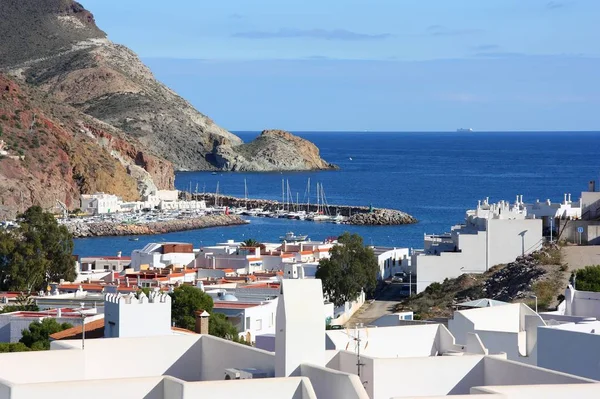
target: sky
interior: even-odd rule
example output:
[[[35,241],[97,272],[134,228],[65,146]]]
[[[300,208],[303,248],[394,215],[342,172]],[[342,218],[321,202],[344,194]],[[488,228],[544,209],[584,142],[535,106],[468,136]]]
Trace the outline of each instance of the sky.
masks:
[[[299,131],[453,131],[461,126],[481,131],[560,130],[599,130],[600,82],[597,78],[600,67],[599,24],[600,0],[361,0],[223,0],[210,2],[191,0],[172,2],[152,0],[82,0],[83,5],[95,15],[97,23],[114,42],[126,45],[136,52],[160,80],[172,88],[223,127],[234,131],[276,128]]]

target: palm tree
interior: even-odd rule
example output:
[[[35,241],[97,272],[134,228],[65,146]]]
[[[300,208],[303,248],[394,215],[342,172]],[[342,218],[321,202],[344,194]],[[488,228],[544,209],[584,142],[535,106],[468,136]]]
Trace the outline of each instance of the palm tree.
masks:
[[[242,246],[244,247],[251,248],[261,247],[262,244],[256,240],[251,238],[242,242]]]

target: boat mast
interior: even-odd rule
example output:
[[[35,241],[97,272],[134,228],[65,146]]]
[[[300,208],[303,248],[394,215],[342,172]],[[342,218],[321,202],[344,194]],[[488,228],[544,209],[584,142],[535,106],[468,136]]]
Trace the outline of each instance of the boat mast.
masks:
[[[310,177],[308,178],[307,189],[307,215],[310,211]]]
[[[281,210],[285,211],[285,196],[284,191],[285,193],[284,184],[284,180],[282,177],[282,207],[283,209]]]
[[[215,207],[218,207],[218,203],[219,187],[219,182],[217,182],[215,197]]]
[[[248,197],[247,184],[246,179],[244,179],[245,193],[245,205],[246,209],[248,209],[248,205],[247,200],[248,202]]]

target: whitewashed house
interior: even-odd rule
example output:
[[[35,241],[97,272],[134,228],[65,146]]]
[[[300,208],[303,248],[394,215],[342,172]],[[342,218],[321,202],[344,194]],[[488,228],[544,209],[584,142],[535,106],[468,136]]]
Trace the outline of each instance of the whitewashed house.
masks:
[[[97,193],[93,194],[82,194],[80,199],[81,203],[81,210],[89,214],[96,215],[116,213],[121,211],[121,199],[115,195],[102,193]]]

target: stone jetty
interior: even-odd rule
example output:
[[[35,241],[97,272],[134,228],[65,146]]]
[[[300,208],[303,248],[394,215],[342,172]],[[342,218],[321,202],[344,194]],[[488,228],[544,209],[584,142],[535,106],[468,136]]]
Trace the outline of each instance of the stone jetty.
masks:
[[[205,216],[196,217],[185,219],[175,219],[166,221],[134,224],[121,224],[110,222],[84,223],[83,220],[72,222],[66,225],[71,234],[76,238],[107,236],[148,235],[215,227],[247,224],[248,222],[235,215],[207,215]]]
[[[397,210],[381,208],[373,208],[362,206],[328,205],[329,212],[333,215],[339,214],[343,216],[349,217],[348,224],[363,225],[392,225],[413,224],[419,222],[416,218],[404,212]],[[201,194],[194,194],[193,197],[198,200],[205,200],[208,207],[215,205],[215,198],[220,206],[226,206],[232,208],[238,207],[259,208],[269,211],[274,211],[282,209],[282,203],[278,201],[261,199],[247,199],[230,196],[218,195],[218,199],[214,193],[205,193]],[[299,204],[299,209],[317,212],[317,204]]]

